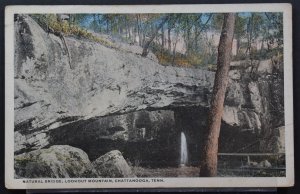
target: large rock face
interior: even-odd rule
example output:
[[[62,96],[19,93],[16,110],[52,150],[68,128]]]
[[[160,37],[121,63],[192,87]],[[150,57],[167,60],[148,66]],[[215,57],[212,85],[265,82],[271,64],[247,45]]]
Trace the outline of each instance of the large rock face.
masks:
[[[221,132],[221,138],[226,142],[231,135],[234,140],[240,139],[243,140],[243,131],[250,137],[240,149],[236,149],[237,151],[254,152],[284,152],[283,144],[284,134],[276,131],[284,126],[284,105],[283,96],[284,92],[283,85],[283,59],[279,57],[276,60],[248,61],[231,62],[230,79],[231,77],[225,101],[223,120],[225,124]],[[235,132],[230,135],[230,130]]]
[[[109,115],[113,115],[146,109],[151,110],[191,106],[208,106],[208,94],[213,85],[214,73],[198,69],[192,69],[169,67],[162,66],[148,58],[144,58],[138,55],[109,48],[97,43],[86,40],[82,40],[70,37],[65,38],[70,50],[71,60],[70,64],[64,47],[60,38],[46,32],[28,16],[24,16],[23,20],[15,22],[15,94],[15,139],[22,140],[24,135],[29,142],[29,147],[35,149],[49,144],[47,137],[40,140],[36,136],[56,128],[78,121],[83,121]],[[15,141],[15,151],[28,149],[21,141]]]
[[[96,177],[98,176],[91,163],[86,153],[81,150],[80,149],[65,145],[58,145],[56,146],[52,146],[47,149],[41,149],[15,156],[15,173],[16,177],[21,178],[68,178],[91,177]]]
[[[16,39],[15,46],[18,50],[15,54],[15,110],[16,114],[15,121],[16,129],[33,129],[46,126],[50,128],[52,124],[61,125],[65,123],[64,119],[77,120],[79,116],[85,119],[113,114],[120,114],[133,111],[146,109],[157,109],[169,107],[192,106],[200,105],[207,106],[208,102],[203,90],[210,90],[213,83],[214,73],[197,69],[192,69],[165,67],[147,58],[141,57],[135,54],[114,50],[93,42],[66,37],[66,43],[70,46],[71,64],[69,64],[62,42],[59,38],[51,34],[47,35],[31,18],[25,16],[24,20],[15,24]],[[25,45],[31,45],[30,52]],[[26,42],[20,41],[26,38]]]
[[[135,177],[135,175],[133,174],[131,169],[122,155],[120,151],[116,150],[113,150],[98,158],[92,163],[97,172],[101,177],[116,178],[121,178],[126,177],[124,178],[131,177]]]
[[[140,48],[132,48],[120,43],[116,43],[117,47],[113,49],[94,42],[76,37],[64,37],[70,50],[70,62],[64,46],[60,38],[52,34],[48,34],[28,16],[24,16],[21,20],[15,22],[15,90],[14,94],[15,132],[15,155],[53,145],[66,144],[83,149],[92,160],[112,150],[120,150],[125,158],[134,163],[144,165],[143,161],[160,162],[169,165],[171,161],[177,165],[179,158],[179,139],[181,131],[185,132],[190,150],[191,161],[199,161],[199,151],[202,145],[201,137],[206,128],[207,113],[214,80],[214,72],[197,69],[163,66],[157,63],[155,57],[144,58],[139,55]],[[248,61],[231,62],[230,78],[225,100],[220,139],[220,152],[284,152],[284,142],[282,126],[284,126],[283,80],[282,59],[275,64],[272,60]],[[153,165],[149,162],[145,165]]]

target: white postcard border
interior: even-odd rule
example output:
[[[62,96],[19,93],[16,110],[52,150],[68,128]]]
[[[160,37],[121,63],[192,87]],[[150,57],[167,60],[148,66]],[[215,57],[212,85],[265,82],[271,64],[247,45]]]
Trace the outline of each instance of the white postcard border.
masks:
[[[292,66],[292,9],[291,4],[223,4],[177,5],[124,5],[102,6],[81,6],[83,5],[74,6],[7,6],[5,10],[5,184],[7,188],[22,189],[63,188],[162,188],[195,187],[279,187],[292,186],[294,183],[294,176],[293,117],[293,99]],[[285,132],[286,154],[286,177],[253,177],[249,178],[243,177],[212,177],[206,178],[202,177],[190,178],[163,178],[164,182],[152,182],[152,178],[137,178],[141,180],[149,180],[149,183],[139,182],[141,183],[129,182],[116,182],[119,178],[111,178],[112,183],[65,183],[71,180],[89,180],[85,178],[64,179],[49,179],[51,180],[62,180],[64,183],[24,183],[23,181],[34,179],[14,179],[14,19],[13,15],[17,13],[110,13],[198,13],[202,12],[206,13],[227,12],[283,12],[284,30],[284,95],[285,117]],[[43,181],[50,180],[48,179],[36,179]],[[104,178],[94,179],[93,180],[100,180]],[[129,180],[135,178],[126,178]]]

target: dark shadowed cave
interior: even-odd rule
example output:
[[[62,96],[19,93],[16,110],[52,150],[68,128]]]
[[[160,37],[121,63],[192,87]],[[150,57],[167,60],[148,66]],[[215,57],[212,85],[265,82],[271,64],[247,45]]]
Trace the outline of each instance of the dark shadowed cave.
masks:
[[[121,151],[124,157],[132,164],[136,166],[151,167],[174,167],[179,165],[180,159],[180,133],[184,132],[187,138],[188,156],[188,165],[198,166],[201,155],[200,149],[203,144],[202,135],[205,129],[208,109],[197,107],[186,107],[172,110],[140,111],[130,113],[122,115],[109,116],[72,123],[53,130],[49,131],[49,146],[54,145],[70,145],[81,149],[86,152],[92,161],[110,151],[116,149]],[[246,132],[238,132],[239,129],[223,123],[222,125],[220,143],[219,147],[221,152],[235,152],[252,141],[255,137],[254,133]],[[254,152],[256,148],[253,146],[249,148]],[[248,149],[240,151],[252,151]]]

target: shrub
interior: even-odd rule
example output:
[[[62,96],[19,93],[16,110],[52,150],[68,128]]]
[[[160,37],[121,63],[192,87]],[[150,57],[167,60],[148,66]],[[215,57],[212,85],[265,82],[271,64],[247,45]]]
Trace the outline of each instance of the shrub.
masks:
[[[85,29],[80,27],[80,26],[73,24],[70,23],[66,21],[60,22],[57,20],[57,16],[54,14],[33,14],[29,16],[31,16],[47,33],[48,29],[48,28],[52,29],[56,32],[62,32],[64,35],[69,36],[75,36],[79,38],[85,38],[99,43],[105,46],[110,47],[114,47],[112,43],[106,40],[96,36],[89,32]]]

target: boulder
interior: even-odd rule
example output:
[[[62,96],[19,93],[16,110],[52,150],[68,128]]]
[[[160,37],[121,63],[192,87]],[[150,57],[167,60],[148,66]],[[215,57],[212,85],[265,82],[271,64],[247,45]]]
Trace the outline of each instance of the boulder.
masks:
[[[267,60],[263,60],[259,62],[257,70],[257,73],[264,74],[271,74],[273,69],[273,65],[271,59]]]
[[[240,127],[244,129],[248,129],[250,130],[254,133],[260,134],[261,130],[261,122],[259,117],[256,112],[255,112],[252,110],[241,110],[243,111],[239,111],[238,116],[240,123]]]
[[[236,70],[233,70],[229,71],[229,78],[231,78],[233,80],[240,80],[241,79],[241,75],[240,71],[235,69]]]
[[[135,175],[133,174],[131,169],[122,155],[120,151],[116,150],[113,150],[98,158],[92,163],[98,174],[102,177],[112,178],[131,177],[135,177]]]
[[[263,151],[275,153],[285,153],[285,128],[284,126],[280,126],[282,127],[275,128],[271,130],[266,131],[265,135],[264,133],[264,137],[260,142],[260,150]]]
[[[231,106],[239,107],[243,104],[245,103],[244,94],[242,93],[245,93],[242,88],[240,83],[236,81],[230,80],[230,82],[229,82],[226,94],[225,104]]]
[[[257,167],[264,168],[271,168],[272,166],[272,164],[267,160],[263,160],[265,161],[261,161],[257,166]]]
[[[223,113],[222,120],[228,124],[233,126],[237,126],[239,125],[238,108],[234,107],[232,107],[225,105],[224,108]]]
[[[257,113],[261,113],[263,109],[262,108],[262,104],[260,92],[258,85],[256,82],[251,82],[248,84],[248,88],[250,93],[251,103]]]
[[[74,178],[93,177],[97,177],[97,174],[92,165],[86,153],[80,149],[66,145],[56,145],[46,149],[41,149],[15,156],[15,165],[14,163],[16,177],[31,178]]]

